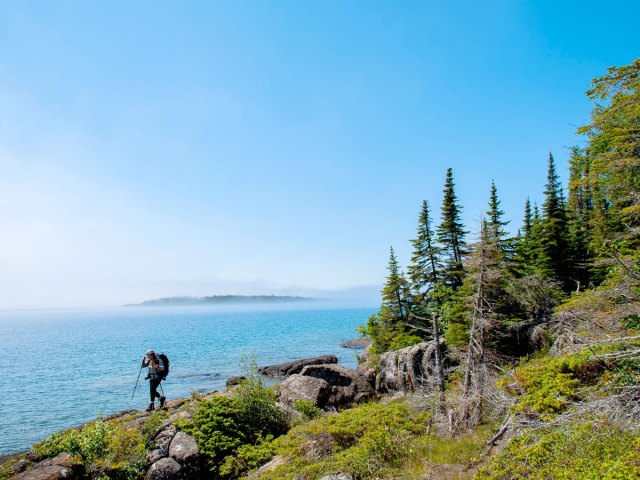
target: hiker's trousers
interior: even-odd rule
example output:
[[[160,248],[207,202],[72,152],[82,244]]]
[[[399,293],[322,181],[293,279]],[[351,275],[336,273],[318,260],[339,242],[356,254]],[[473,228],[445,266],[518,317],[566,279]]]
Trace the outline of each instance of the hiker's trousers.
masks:
[[[150,401],[153,403],[155,400],[155,398],[160,398],[161,396],[157,391],[161,381],[160,379],[150,379]]]

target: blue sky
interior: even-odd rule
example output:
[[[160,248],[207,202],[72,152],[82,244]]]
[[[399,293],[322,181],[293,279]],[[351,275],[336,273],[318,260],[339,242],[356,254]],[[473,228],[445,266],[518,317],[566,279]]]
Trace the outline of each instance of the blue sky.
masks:
[[[541,200],[548,152],[553,152],[564,179],[569,146],[576,144],[575,127],[587,122],[591,106],[582,92],[609,66],[627,64],[640,54],[639,2],[531,1],[381,2],[377,1],[101,2],[2,2],[0,15],[0,308],[118,305],[168,295],[291,293],[332,295],[331,291],[362,287],[351,293],[369,301],[385,277],[389,245],[393,245],[402,263],[407,264],[421,200],[427,199],[438,213],[445,170],[452,166],[467,229],[475,231],[485,205],[493,178],[512,228],[518,228],[525,199]]]

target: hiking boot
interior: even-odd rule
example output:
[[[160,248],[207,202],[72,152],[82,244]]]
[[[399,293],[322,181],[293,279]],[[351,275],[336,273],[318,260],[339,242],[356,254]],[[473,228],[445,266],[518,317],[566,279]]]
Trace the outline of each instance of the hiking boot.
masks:
[[[155,407],[154,403],[150,403],[149,406],[150,407],[147,407],[146,411],[149,412],[153,411],[155,408]]]
[[[160,407],[158,408],[162,409],[164,407],[166,399],[166,397],[162,396],[160,398]]]

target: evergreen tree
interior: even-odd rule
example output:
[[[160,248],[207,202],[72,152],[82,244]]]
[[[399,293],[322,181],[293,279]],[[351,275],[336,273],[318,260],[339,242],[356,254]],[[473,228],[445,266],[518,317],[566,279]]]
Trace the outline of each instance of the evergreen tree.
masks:
[[[511,258],[513,254],[513,241],[506,238],[507,233],[505,229],[506,225],[510,222],[502,220],[504,213],[500,208],[500,201],[497,194],[497,189],[493,180],[492,180],[490,193],[489,208],[487,212],[487,227],[488,233],[494,237],[500,250],[506,258]]]
[[[417,237],[411,242],[414,248],[411,260],[412,264],[409,268],[410,277],[415,289],[418,305],[416,309],[418,313],[413,316],[415,320],[430,323],[430,332],[434,347],[435,367],[435,374],[437,387],[440,393],[440,409],[444,410],[444,394],[445,390],[442,349],[440,343],[440,323],[441,297],[433,289],[437,287],[441,266],[438,249],[435,245],[427,201],[423,201],[419,219]]]
[[[562,188],[556,171],[553,157],[550,153],[548,164],[547,184],[545,190],[545,200],[543,206],[543,215],[540,221],[536,249],[536,268],[544,277],[559,279],[568,290],[574,286],[573,282],[571,264],[571,254],[569,242],[569,227]]]
[[[580,128],[578,132],[587,135],[589,141],[586,154],[589,158],[589,184],[595,205],[594,211],[602,214],[596,224],[598,236],[596,238],[598,247],[603,256],[609,256],[613,240],[617,251],[623,254],[627,252],[631,253],[640,246],[640,143],[639,139],[640,123],[640,57],[628,65],[621,67],[611,67],[605,75],[594,80],[591,88],[587,93],[589,98],[598,102],[592,112],[591,123]]]
[[[532,212],[530,200],[527,197],[524,210],[524,216],[522,225],[522,229],[515,242],[515,247],[513,267],[514,273],[519,276],[525,276],[534,273],[535,244],[534,225],[539,221],[537,212],[535,216]]]
[[[381,306],[378,312],[370,317],[366,327],[358,329],[361,334],[368,336],[374,340],[374,351],[379,353],[400,348],[420,342],[422,338],[417,335],[411,327],[411,320],[414,307],[411,296],[409,283],[400,269],[393,247],[391,247],[388,268],[389,273],[381,293],[382,299]]]
[[[420,213],[417,233],[417,237],[411,241],[414,249],[411,259],[412,264],[409,267],[409,276],[416,291],[421,295],[435,286],[439,279],[442,266],[440,258],[440,251],[436,244],[433,231],[431,226],[431,222],[429,206],[427,201],[423,201]]]
[[[394,323],[408,322],[408,318],[409,308],[406,296],[407,286],[407,282],[404,276],[399,269],[399,265],[392,246],[390,249],[390,255],[388,268],[389,272],[385,285],[382,291],[382,307],[388,310],[392,315]]]
[[[441,211],[441,222],[437,229],[437,237],[442,249],[442,253],[445,258],[445,265],[443,271],[443,277],[445,284],[455,290],[461,286],[463,281],[464,271],[462,260],[466,252],[466,248],[465,237],[466,233],[460,218],[461,208],[457,203],[453,178],[452,169],[448,168],[446,174],[445,184],[443,192],[443,201]]]

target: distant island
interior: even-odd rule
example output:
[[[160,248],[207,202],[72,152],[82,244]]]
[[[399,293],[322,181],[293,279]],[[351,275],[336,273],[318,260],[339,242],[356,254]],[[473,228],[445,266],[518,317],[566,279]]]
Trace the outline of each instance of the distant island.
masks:
[[[320,301],[323,299],[309,297],[293,296],[263,295],[215,295],[211,296],[198,297],[184,296],[170,297],[148,300],[138,304],[128,304],[123,306],[127,307],[154,306],[198,305],[209,304],[235,304],[268,303],[288,303],[301,302]]]

